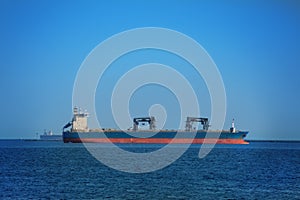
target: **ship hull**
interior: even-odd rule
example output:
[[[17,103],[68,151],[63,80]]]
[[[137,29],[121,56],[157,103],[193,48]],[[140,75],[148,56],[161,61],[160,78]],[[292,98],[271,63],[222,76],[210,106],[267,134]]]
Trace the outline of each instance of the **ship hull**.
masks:
[[[248,133],[247,131],[239,131],[234,133],[226,131],[222,131],[221,133],[212,131],[197,131],[197,133],[186,132],[182,131],[177,132],[175,131],[162,131],[157,133],[153,132],[142,131],[136,132],[129,132],[129,134],[121,131],[106,131],[102,132],[63,132],[63,141],[66,143],[70,142],[75,143],[127,143],[150,144],[167,144],[171,143],[176,144],[204,144],[202,143],[212,144],[216,143],[221,144],[249,144],[244,139]]]

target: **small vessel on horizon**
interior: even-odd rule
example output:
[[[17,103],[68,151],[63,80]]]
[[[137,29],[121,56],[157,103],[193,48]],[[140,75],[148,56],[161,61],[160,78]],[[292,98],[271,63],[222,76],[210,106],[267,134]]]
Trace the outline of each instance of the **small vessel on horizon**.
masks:
[[[53,134],[53,132],[51,130],[49,131],[44,130],[44,132],[41,136],[40,134],[40,140],[43,141],[62,141],[63,139],[62,135],[60,134]]]

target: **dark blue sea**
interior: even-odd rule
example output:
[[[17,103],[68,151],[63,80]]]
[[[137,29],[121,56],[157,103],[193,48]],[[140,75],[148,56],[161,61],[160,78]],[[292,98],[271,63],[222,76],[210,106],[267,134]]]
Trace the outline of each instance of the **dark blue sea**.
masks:
[[[82,144],[65,144],[61,142],[50,142],[15,140],[0,140],[0,199],[102,199],[106,198],[115,199],[273,199],[300,199],[300,143],[294,142],[252,142],[248,145],[218,145],[204,158],[200,160],[198,156],[200,145],[192,146],[174,163],[160,170],[151,173],[139,174],[126,173],[109,168],[94,158],[85,148]],[[141,151],[158,148],[157,146],[141,145],[137,146],[129,145],[122,147],[134,151]]]

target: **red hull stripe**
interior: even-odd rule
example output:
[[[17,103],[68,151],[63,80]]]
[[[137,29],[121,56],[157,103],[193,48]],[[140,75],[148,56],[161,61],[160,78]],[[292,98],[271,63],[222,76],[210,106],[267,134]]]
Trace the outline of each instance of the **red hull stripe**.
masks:
[[[85,143],[111,143],[109,142],[116,143],[130,143],[151,144],[167,144],[171,143],[176,144],[185,144],[190,143],[197,144],[201,144],[205,143],[210,144],[214,143],[223,144],[248,144],[248,142],[247,142],[242,139],[211,139],[213,138],[207,139],[199,139],[177,138],[173,139],[169,138],[108,138],[110,139],[104,138],[64,138],[64,142],[80,143],[84,142]]]

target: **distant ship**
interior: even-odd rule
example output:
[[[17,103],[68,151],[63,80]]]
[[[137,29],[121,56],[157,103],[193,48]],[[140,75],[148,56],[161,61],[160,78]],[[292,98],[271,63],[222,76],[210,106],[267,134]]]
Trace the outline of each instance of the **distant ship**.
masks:
[[[249,144],[243,139],[248,135],[248,131],[235,130],[234,121],[232,121],[232,127],[228,130],[217,131],[215,130],[209,130],[209,126],[208,118],[187,117],[185,130],[156,130],[155,121],[155,117],[142,117],[133,119],[133,128],[126,131],[111,129],[89,129],[87,123],[87,113],[79,111],[76,106],[73,111],[73,119],[63,127],[63,141],[66,143],[70,142],[75,143],[110,143],[108,142],[117,143],[137,143],[164,144],[173,143],[182,144],[187,143],[200,144],[207,143],[230,144]],[[140,123],[149,125],[149,130],[143,130],[139,129]],[[201,130],[195,130],[194,123],[201,123],[204,128]],[[194,136],[193,132],[197,133]]]
[[[62,141],[63,139],[62,135],[60,134],[53,134],[52,131],[48,131],[48,132],[45,130],[43,135],[40,135],[40,140],[45,141]]]

